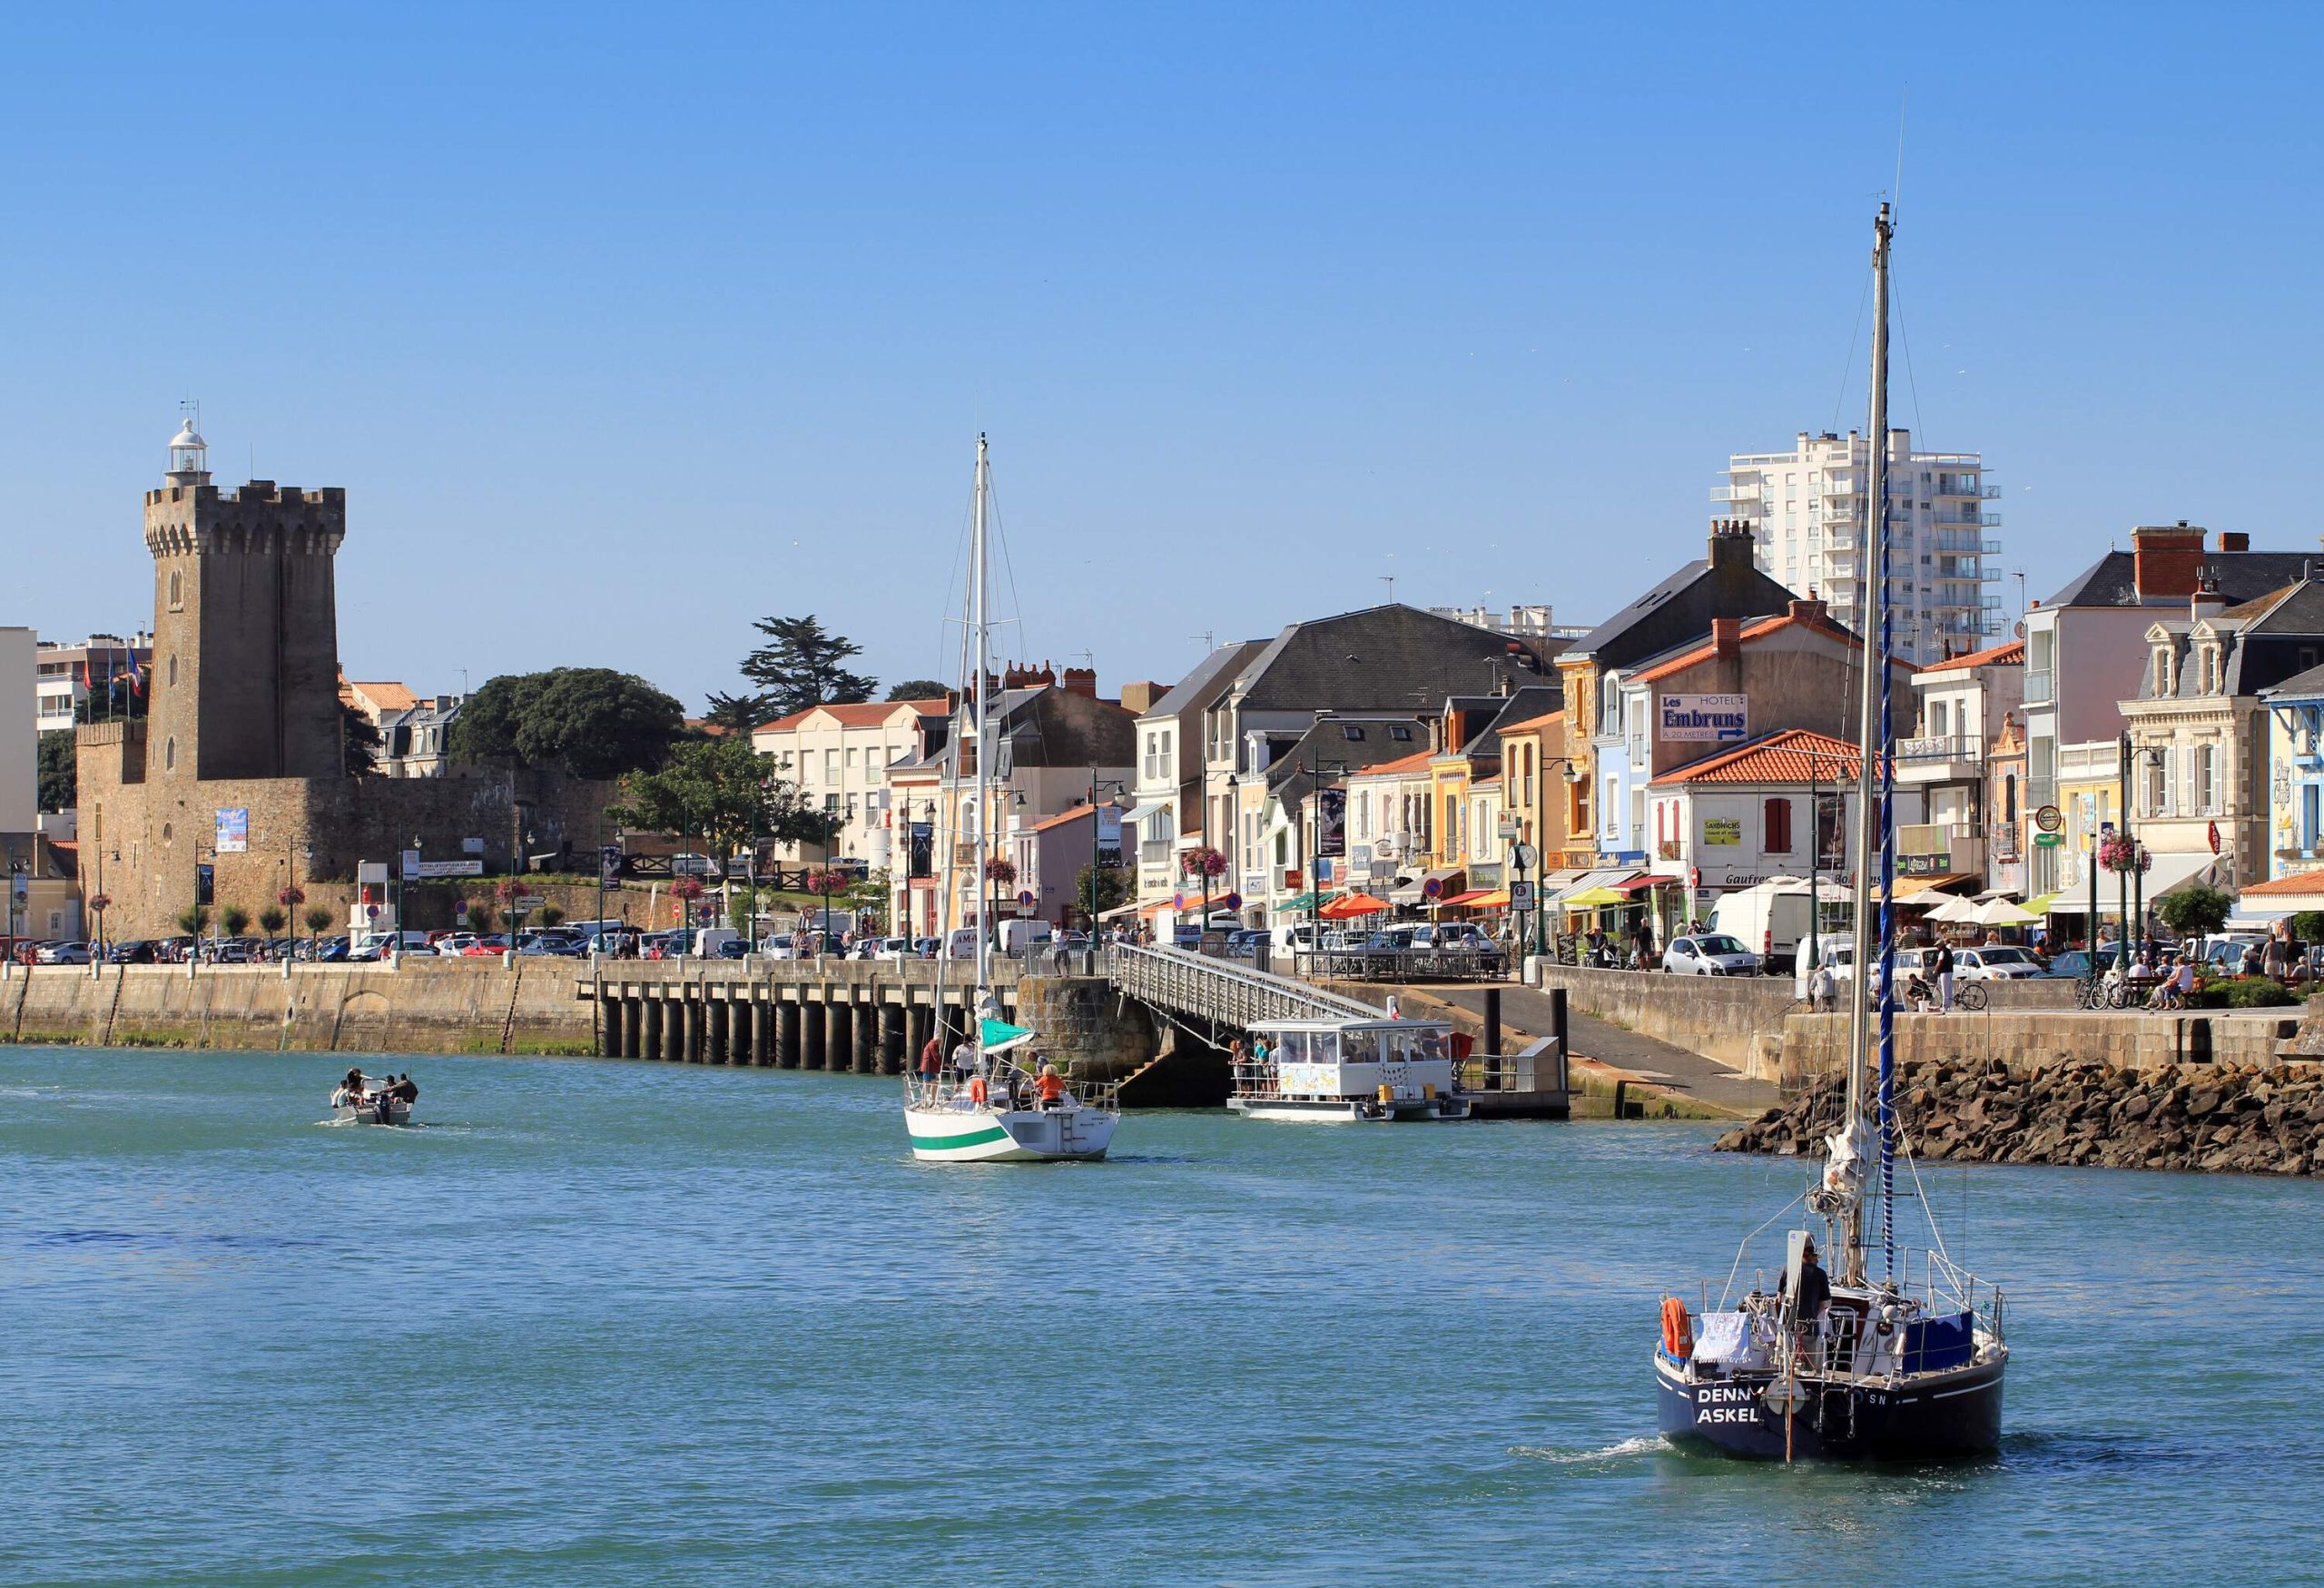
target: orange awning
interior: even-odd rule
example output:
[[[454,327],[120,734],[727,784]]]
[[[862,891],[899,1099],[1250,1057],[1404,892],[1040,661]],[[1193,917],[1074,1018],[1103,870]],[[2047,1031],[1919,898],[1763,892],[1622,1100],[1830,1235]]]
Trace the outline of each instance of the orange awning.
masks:
[[[1322,907],[1318,912],[1323,917],[1336,920],[1348,919],[1388,910],[1390,906],[1386,902],[1365,893],[1359,893],[1334,900]]]

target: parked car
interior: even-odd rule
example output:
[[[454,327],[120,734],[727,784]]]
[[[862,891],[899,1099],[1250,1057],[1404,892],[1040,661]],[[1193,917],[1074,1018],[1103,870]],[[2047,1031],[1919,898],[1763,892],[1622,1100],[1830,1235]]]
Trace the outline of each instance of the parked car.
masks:
[[[740,961],[752,952],[752,946],[748,940],[735,935],[719,943],[708,957],[714,958],[724,961]]]
[[[1749,951],[1739,940],[1730,934],[1715,932],[1676,937],[1668,943],[1662,957],[1662,970],[1674,974],[1740,976],[1759,974],[1763,966],[1760,956]]]
[[[248,943],[242,940],[232,939],[221,941],[205,941],[201,945],[201,954],[205,962],[219,964],[247,964],[252,962],[252,956]]]
[[[497,957],[508,950],[508,940],[502,934],[488,934],[478,937],[462,951],[463,957]]]
[[[158,956],[158,945],[152,940],[128,940],[112,944],[106,957],[110,962],[117,964],[148,964],[156,962]]]
[[[2052,978],[2084,979],[2091,974],[2091,957],[2088,951],[2077,949],[2063,952],[2051,958],[2043,973]]]
[[[57,965],[86,965],[92,961],[89,943],[74,940],[60,940],[41,944],[36,952],[35,963]]]
[[[2038,978],[2046,973],[2038,957],[2029,949],[2014,945],[1995,945],[1956,949],[1954,953],[1955,980],[1994,981]]]

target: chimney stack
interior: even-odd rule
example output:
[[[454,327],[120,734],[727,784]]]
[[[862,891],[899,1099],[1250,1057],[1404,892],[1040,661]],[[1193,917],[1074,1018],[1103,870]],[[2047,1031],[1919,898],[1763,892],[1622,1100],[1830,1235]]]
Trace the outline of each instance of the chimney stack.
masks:
[[[1739,657],[1741,620],[1735,617],[1714,617],[1711,622],[1711,635],[1714,655],[1717,659],[1725,660]]]
[[[2250,548],[2250,538],[2248,532],[2231,531],[2220,532],[2218,549],[2223,553],[2247,552]]]
[[[2198,622],[2226,609],[2229,604],[2220,591],[2216,577],[2207,571],[2201,576],[2197,588],[2191,597],[2190,606],[2191,619]]]
[[[2183,520],[2171,527],[2141,526],[2132,531],[2135,589],[2141,602],[2174,601],[2193,597],[2202,569],[2204,530]]]
[[[1749,526],[1740,519],[1714,519],[1709,541],[1709,559],[1713,570],[1747,570],[1754,567],[1755,538]]]
[[[1057,680],[1066,692],[1095,699],[1098,692],[1098,681],[1096,669],[1069,666],[1062,670]]]
[[[1827,604],[1822,600],[1812,596],[1812,587],[1809,598],[1791,600],[1788,604],[1788,616],[1793,619],[1805,622],[1823,621],[1827,616]]]

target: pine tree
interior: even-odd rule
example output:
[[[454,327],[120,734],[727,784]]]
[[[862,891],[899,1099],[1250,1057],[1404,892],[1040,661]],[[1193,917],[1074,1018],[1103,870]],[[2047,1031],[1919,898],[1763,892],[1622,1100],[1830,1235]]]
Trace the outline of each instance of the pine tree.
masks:
[[[754,701],[761,723],[822,704],[841,704],[868,701],[877,685],[873,677],[849,670],[843,664],[861,653],[861,647],[843,636],[827,633],[813,614],[799,617],[769,617],[755,622],[754,628],[772,642],[752,652],[741,665],[742,676],[762,688],[759,696],[712,697],[714,711],[722,699]]]

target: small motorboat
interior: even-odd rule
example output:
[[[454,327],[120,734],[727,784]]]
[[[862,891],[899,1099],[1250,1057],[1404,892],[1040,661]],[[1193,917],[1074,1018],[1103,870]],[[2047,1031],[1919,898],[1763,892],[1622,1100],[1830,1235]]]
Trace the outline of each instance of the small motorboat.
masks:
[[[334,1090],[330,1101],[334,1121],[400,1126],[409,1124],[418,1088],[407,1080],[398,1085],[391,1077],[373,1079],[358,1070]]]

